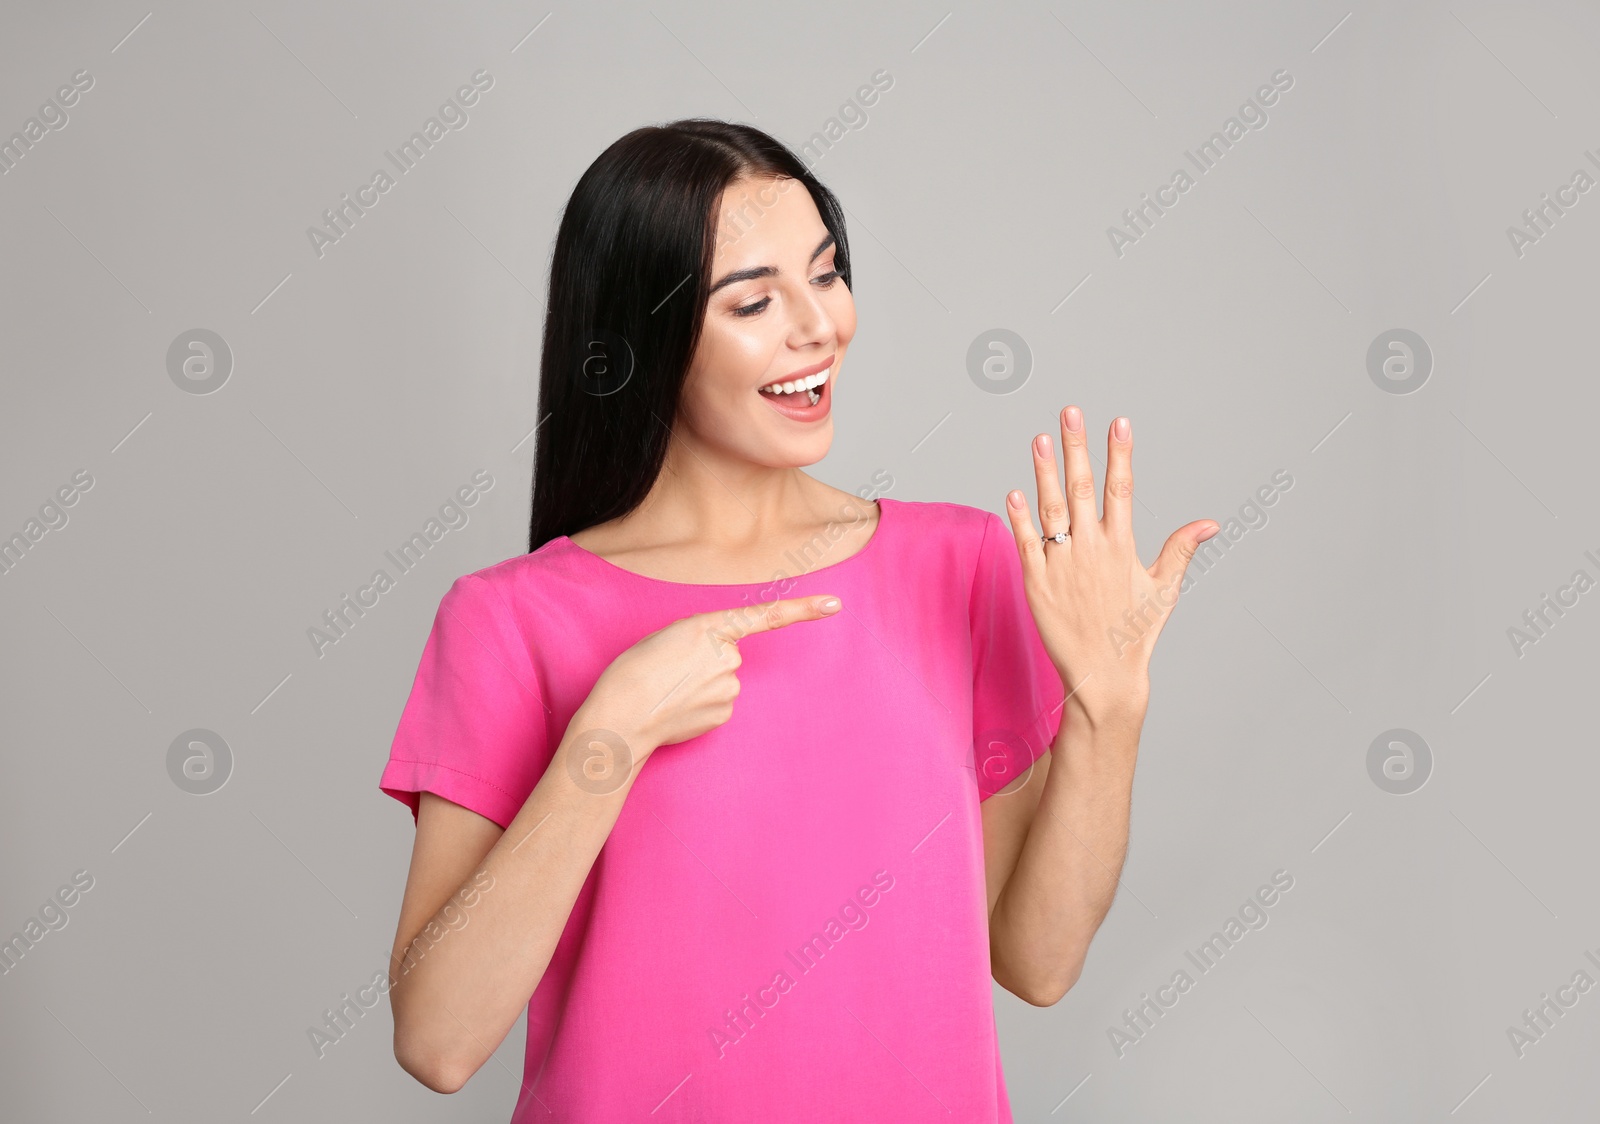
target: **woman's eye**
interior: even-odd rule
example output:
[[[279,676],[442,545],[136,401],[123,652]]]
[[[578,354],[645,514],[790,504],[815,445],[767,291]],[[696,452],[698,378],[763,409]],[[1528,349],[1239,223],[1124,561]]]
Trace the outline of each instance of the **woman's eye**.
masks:
[[[765,309],[770,303],[770,298],[763,298],[748,305],[732,308],[734,316],[745,317],[757,314]],[[811,279],[822,288],[829,288],[842,275],[835,269]]]

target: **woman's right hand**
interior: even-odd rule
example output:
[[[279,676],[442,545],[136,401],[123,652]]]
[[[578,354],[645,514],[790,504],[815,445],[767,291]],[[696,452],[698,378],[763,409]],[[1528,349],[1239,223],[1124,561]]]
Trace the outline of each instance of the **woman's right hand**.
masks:
[[[617,656],[600,676],[583,706],[593,721],[625,739],[635,767],[658,746],[683,742],[728,722],[741,687],[735,673],[742,661],[736,641],[749,635],[831,615],[841,608],[838,598],[817,595],[686,616],[646,636]],[[631,744],[636,737],[644,744]]]

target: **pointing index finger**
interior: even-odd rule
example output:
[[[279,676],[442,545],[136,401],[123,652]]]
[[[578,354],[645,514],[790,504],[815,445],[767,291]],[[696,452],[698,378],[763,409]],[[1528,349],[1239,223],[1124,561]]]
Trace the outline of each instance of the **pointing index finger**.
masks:
[[[828,595],[815,595],[729,609],[706,614],[720,622],[711,632],[719,639],[733,644],[751,634],[775,630],[801,621],[819,619],[837,612],[842,606],[838,598]]]

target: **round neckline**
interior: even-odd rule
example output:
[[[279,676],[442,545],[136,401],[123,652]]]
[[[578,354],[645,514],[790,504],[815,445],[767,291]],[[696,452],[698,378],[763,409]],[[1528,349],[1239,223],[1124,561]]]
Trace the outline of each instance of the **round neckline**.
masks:
[[[735,583],[687,583],[658,578],[628,570],[574,542],[568,535],[559,536],[551,541],[564,543],[571,549],[618,573],[626,575],[631,578],[661,585],[687,589],[749,589],[769,586],[780,580],[790,580],[835,572],[870,553],[884,536],[885,523],[891,505],[897,502],[887,497],[879,497],[875,502],[879,512],[879,518],[871,536],[865,545],[853,554],[834,563],[796,575],[787,575],[783,578],[768,578],[760,581]]]

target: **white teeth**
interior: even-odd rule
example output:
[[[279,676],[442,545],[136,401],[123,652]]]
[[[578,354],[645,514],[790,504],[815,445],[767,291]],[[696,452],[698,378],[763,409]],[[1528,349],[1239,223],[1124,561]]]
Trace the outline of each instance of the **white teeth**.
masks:
[[[759,388],[761,392],[774,394],[785,393],[792,393],[799,390],[813,390],[826,382],[830,371],[826,370],[801,379],[772,384]]]

